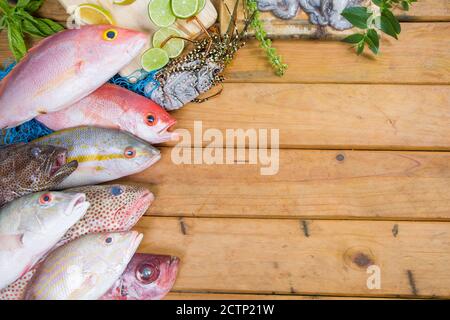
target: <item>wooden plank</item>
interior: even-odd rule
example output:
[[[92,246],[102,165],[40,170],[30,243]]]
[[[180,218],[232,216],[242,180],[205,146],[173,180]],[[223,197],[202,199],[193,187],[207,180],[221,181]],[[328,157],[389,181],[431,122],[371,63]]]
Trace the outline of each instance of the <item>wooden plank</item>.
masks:
[[[327,27],[319,27],[310,23],[307,14],[299,9],[298,14],[295,18],[288,20],[279,19],[269,12],[261,12],[260,17],[263,22],[268,35],[272,37],[292,37],[309,38],[332,39],[341,39],[358,29],[340,31]],[[424,22],[443,21],[450,21],[450,2],[447,0],[422,0],[417,3],[414,3],[409,11],[404,11],[400,9],[393,11],[401,22],[412,21]],[[236,0],[226,0],[221,2],[220,11],[221,31],[226,30],[229,24],[230,16],[228,11],[225,6],[229,8],[233,8]],[[238,21],[239,25],[243,25],[244,15],[242,8],[238,16]],[[374,4],[372,9],[377,10],[377,8]]]
[[[231,294],[211,293],[202,293],[180,292],[170,292],[163,300],[345,300],[349,299],[354,300],[364,299],[357,297],[343,297],[321,296],[316,295],[306,296],[297,295],[289,294],[279,295],[251,294],[241,294],[235,293]]]
[[[285,217],[337,219],[450,220],[450,153],[412,152],[334,151],[322,151],[280,150],[279,173],[271,176],[262,176],[260,171],[261,165],[242,164],[238,165],[175,165],[171,158],[172,149],[163,148],[161,161],[146,171],[121,180],[123,182],[145,184],[156,194],[156,200],[147,214],[163,216],[228,217],[244,216],[249,217]]]
[[[450,23],[405,23],[399,41],[384,36],[381,42],[381,53],[376,57],[370,54],[357,56],[352,48],[346,43],[332,41],[284,40],[272,41],[274,45],[289,66],[288,70],[284,77],[277,77],[269,65],[264,53],[255,41],[250,41],[246,47],[240,50],[233,62],[226,70],[226,79],[231,82],[278,82],[311,83],[388,83],[421,84],[450,84],[450,52],[448,43],[450,39]]]
[[[139,251],[178,255],[181,259],[179,275],[173,290],[179,291],[263,294],[277,293],[282,294],[347,296],[394,297],[450,297],[450,227],[450,223],[349,221],[307,221],[308,232],[307,237],[299,220],[258,219],[156,218],[142,218],[137,229],[145,235]],[[381,283],[380,289],[367,289],[368,276],[367,267],[374,264],[380,268]]]
[[[292,84],[251,84],[226,84],[221,96],[202,104],[193,104],[173,113],[178,122],[177,128],[186,128],[194,136],[194,121],[202,121],[202,130],[213,129],[220,130],[225,137],[226,129],[279,129],[281,147],[285,148],[356,149],[397,149],[420,150],[450,150],[450,114],[448,110],[450,103],[450,86],[373,85],[314,85]],[[193,146],[192,141],[180,140],[180,145]],[[207,140],[202,146],[210,144]]]

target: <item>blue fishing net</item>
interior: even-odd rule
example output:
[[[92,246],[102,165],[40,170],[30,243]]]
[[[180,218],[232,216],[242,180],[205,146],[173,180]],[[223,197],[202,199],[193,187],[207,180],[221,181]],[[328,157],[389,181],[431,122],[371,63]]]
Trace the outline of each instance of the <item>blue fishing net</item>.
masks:
[[[43,136],[45,136],[53,132],[53,131],[34,119],[17,127],[0,131],[0,146],[23,142],[27,143]],[[146,87],[150,82],[155,84],[153,91],[159,84],[154,77],[156,72],[147,73],[140,70],[139,77],[133,75],[128,77],[122,77],[117,75],[108,82],[118,85],[148,98],[150,98],[152,91],[144,92]],[[0,68],[0,81],[12,70],[16,63],[3,63],[3,70]]]

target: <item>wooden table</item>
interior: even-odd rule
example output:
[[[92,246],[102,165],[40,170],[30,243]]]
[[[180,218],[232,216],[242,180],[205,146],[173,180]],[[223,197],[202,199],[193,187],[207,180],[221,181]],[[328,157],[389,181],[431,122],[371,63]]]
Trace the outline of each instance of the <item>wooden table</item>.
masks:
[[[148,185],[158,198],[136,229],[146,234],[140,251],[178,255],[182,261],[179,277],[169,299],[188,298],[286,298],[290,299],[352,297],[413,297],[417,298],[450,297],[450,2],[446,0],[421,0],[408,15],[403,15],[401,41],[384,38],[380,56],[357,56],[344,43],[300,40],[273,41],[290,67],[284,78],[274,76],[257,44],[251,41],[227,70],[224,94],[204,104],[192,104],[175,113],[179,128],[193,129],[194,120],[203,120],[203,129],[280,129],[280,172],[273,176],[260,176],[258,165],[174,165],[171,160],[172,145],[162,145],[163,159],[148,171],[122,180]],[[381,269],[381,289],[367,288],[367,267],[374,264]],[[40,13],[64,22],[65,14],[54,0],[49,0]],[[4,32],[0,40],[0,56],[2,60],[10,56]]]

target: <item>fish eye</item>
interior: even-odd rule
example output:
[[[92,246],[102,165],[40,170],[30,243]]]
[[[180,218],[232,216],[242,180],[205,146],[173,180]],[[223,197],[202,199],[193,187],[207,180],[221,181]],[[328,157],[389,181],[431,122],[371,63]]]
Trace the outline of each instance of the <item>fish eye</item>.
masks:
[[[131,159],[135,157],[136,155],[136,151],[135,149],[131,147],[127,147],[125,150],[124,155],[126,158]]]
[[[109,236],[105,238],[105,244],[109,245],[113,243],[113,238],[110,236]]]
[[[154,126],[157,122],[156,118],[153,114],[149,113],[148,115],[147,113],[146,120],[147,124],[151,126]]]
[[[138,267],[136,271],[136,276],[139,281],[145,284],[149,284],[153,282],[158,279],[160,272],[159,267],[156,265],[148,263],[147,263]]]
[[[46,193],[42,195],[41,196],[39,199],[39,203],[42,205],[46,205],[52,202],[53,198],[52,194],[48,193]]]
[[[108,41],[112,41],[116,39],[118,35],[118,31],[114,29],[109,29],[105,31],[103,35],[103,39]]]
[[[119,186],[113,186],[111,189],[111,194],[114,196],[118,196],[124,193],[123,189]]]
[[[39,147],[35,147],[31,149],[31,152],[33,156],[37,158],[41,153],[42,152],[40,148]]]

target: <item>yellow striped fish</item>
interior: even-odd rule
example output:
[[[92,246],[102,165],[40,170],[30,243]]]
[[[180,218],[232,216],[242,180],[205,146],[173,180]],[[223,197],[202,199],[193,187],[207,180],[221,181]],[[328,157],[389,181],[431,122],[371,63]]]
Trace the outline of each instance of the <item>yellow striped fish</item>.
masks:
[[[81,186],[101,183],[114,180],[122,177],[138,173],[146,169],[158,161],[161,157],[159,150],[140,139],[128,133],[113,129],[90,127],[80,127],[59,131],[33,141],[38,145],[50,145],[64,147],[68,150],[67,157],[67,162],[75,160],[78,161],[78,169],[58,186],[57,189],[62,189]]]
[[[134,231],[120,233],[92,234],[81,237],[53,251],[37,269],[27,288],[25,295],[25,300],[96,300],[108,291],[119,278],[135,253],[144,235]]]

